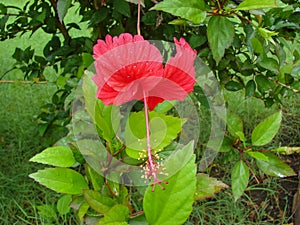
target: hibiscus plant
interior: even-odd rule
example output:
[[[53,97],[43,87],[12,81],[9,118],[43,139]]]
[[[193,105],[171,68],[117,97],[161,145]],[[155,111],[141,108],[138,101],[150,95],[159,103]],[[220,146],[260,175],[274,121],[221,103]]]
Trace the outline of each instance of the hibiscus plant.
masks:
[[[194,139],[186,143],[179,138],[187,118],[181,118],[167,112],[176,107],[174,100],[183,101],[193,89],[196,81],[195,61],[196,53],[183,38],[179,40],[175,39],[175,54],[164,63],[162,54],[156,46],[148,41],[144,40],[142,36],[125,33],[115,37],[107,35],[105,41],[101,40],[94,46],[95,74],[87,71],[73,106],[73,113],[72,132],[69,137],[71,146],[62,146],[50,147],[33,157],[30,161],[56,166],[56,168],[49,168],[30,175],[36,181],[57,192],[67,194],[62,197],[64,203],[77,211],[78,218],[88,224],[126,224],[136,222],[148,224],[181,224],[185,222],[192,210],[192,206],[195,200],[212,197],[214,193],[228,186],[221,182],[197,172],[197,166],[194,153]],[[133,205],[131,200],[133,193],[143,199],[143,204]],[[143,110],[138,111],[134,110],[134,104],[143,104]],[[84,165],[84,176],[76,171],[80,165]],[[212,189],[205,192],[200,188],[205,185],[209,185]]]
[[[191,214],[194,201],[210,197],[227,185],[202,173],[197,173],[194,150],[195,139],[181,141],[185,133],[184,123],[190,118],[180,118],[179,102],[184,101],[193,90],[197,76],[202,76],[196,70],[196,53],[184,39],[175,40],[174,54],[170,54],[164,64],[162,54],[156,46],[140,36],[126,33],[114,37],[107,35],[105,41],[99,40],[94,47],[94,69],[87,71],[82,84],[77,91],[73,106],[73,119],[69,146],[50,147],[33,157],[31,161],[51,165],[57,167],[44,169],[30,175],[36,181],[55,191],[65,194],[60,200],[66,208],[70,207],[76,210],[79,220],[88,224],[183,224]],[[203,161],[209,164],[207,157],[214,157],[221,147],[223,152],[234,150],[240,151],[240,158],[232,168],[232,189],[234,198],[239,199],[247,187],[250,170],[257,179],[247,158],[255,158],[258,168],[268,175],[283,176],[295,175],[294,171],[271,152],[255,149],[269,143],[278,131],[281,120],[281,112],[278,112],[256,126],[252,133],[250,143],[245,138],[242,121],[231,113],[225,119],[231,137],[224,140],[219,146],[215,135],[207,144],[209,150]],[[142,205],[132,201],[133,194],[142,199]],[[219,107],[218,117],[226,116]],[[133,107],[137,104],[142,104],[140,111]],[[80,168],[81,173],[75,170],[84,164],[84,171]],[[190,111],[189,106],[184,109]]]

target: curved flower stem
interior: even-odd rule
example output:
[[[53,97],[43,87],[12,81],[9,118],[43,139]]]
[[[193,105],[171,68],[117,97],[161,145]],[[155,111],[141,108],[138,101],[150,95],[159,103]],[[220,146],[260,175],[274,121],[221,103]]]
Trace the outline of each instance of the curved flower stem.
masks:
[[[147,102],[147,100],[145,92],[143,93],[144,97],[144,105],[145,117],[146,129],[147,145],[147,152],[150,170],[150,172],[153,172],[154,165],[153,162],[151,150],[151,146],[150,133],[149,116]]]
[[[148,168],[149,170],[147,175],[150,177],[153,176],[154,180],[153,186],[154,185],[158,183],[159,185],[161,182],[162,181],[157,178],[156,164],[155,166],[152,156],[151,147],[150,133],[149,116],[148,110],[146,93],[144,92],[143,91],[144,105],[145,117],[146,129],[147,145],[147,149],[148,163],[147,161]]]
[[[140,18],[141,4],[141,0],[138,0],[138,8],[137,23],[137,34],[140,35],[141,35],[140,26]]]

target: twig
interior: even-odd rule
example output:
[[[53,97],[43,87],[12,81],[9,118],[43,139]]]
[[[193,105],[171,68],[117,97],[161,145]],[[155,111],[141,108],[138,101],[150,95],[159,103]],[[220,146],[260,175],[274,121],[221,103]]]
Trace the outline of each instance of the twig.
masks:
[[[96,10],[100,9],[99,8],[97,0],[94,0],[94,5]]]
[[[144,211],[140,211],[130,214],[131,219],[133,217],[134,217],[144,214]]]
[[[116,196],[112,189],[111,188],[110,183],[106,180],[105,179],[105,183],[112,197],[115,197]]]
[[[233,14],[237,16],[241,21],[242,23],[244,19],[245,20],[250,24],[254,26],[253,22],[249,19],[243,16],[242,16],[239,14],[235,12]]]
[[[57,2],[56,4],[55,0],[50,0],[50,2],[53,8],[54,8],[55,14],[55,18],[57,21],[57,25],[59,29],[63,35],[65,40],[68,42],[72,39],[71,38],[65,25],[63,21],[60,21],[57,10]]]
[[[243,156],[243,158],[248,167],[250,171],[257,183],[258,185],[260,182],[256,176],[254,172],[251,168],[251,166],[247,159]]]
[[[46,81],[27,81],[11,80],[0,80],[0,84],[3,83],[13,83],[28,84],[48,84],[48,82]]]
[[[278,81],[274,81],[279,85],[282,86],[294,92],[295,93],[299,93],[300,91],[300,90],[294,89],[294,88],[290,86],[285,84]]]

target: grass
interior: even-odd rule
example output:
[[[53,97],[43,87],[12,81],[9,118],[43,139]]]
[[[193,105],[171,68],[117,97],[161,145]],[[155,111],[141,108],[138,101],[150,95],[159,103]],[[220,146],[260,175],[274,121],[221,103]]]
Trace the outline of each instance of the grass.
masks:
[[[252,201],[250,197],[245,194],[245,197],[242,198],[235,202],[232,197],[230,190],[226,190],[217,195],[215,199],[199,202],[196,203],[192,216],[190,220],[186,225],[191,224],[197,224],[201,225],[212,224],[220,224],[241,225],[245,224],[250,225],[261,225],[284,224],[286,221],[287,217],[283,216],[282,219],[273,219],[269,213],[267,206],[270,204],[269,200],[271,197],[270,195],[276,196],[276,190],[273,189],[277,187],[272,187],[272,189],[266,189],[265,187],[265,192],[269,192],[269,195],[265,198],[263,203],[259,205]]]
[[[35,121],[32,116],[39,112],[39,107],[48,100],[52,92],[49,88],[37,86],[1,84],[0,88],[1,98],[0,135],[0,156],[1,160],[0,171],[0,191],[1,195],[0,216],[0,224],[14,224],[22,218],[27,219],[28,215],[36,213],[35,205],[43,204],[45,200],[54,196],[52,193],[37,185],[27,175],[37,170],[38,166],[28,162],[31,157],[45,147],[43,144],[43,138],[36,136],[35,129]],[[37,99],[36,95],[40,96]]]
[[[293,196],[296,191],[299,181],[297,177],[285,178],[273,178],[257,173],[262,183],[256,184],[253,178],[243,196],[235,202],[230,189],[222,190],[215,198],[195,203],[192,215],[186,225],[197,224],[209,225],[220,224],[241,225],[245,224],[250,225],[290,224],[293,220],[292,209]],[[277,111],[281,108],[283,112],[283,120],[279,132],[270,146],[300,146],[300,131],[299,127],[300,119],[300,96],[296,95],[286,99],[282,106],[276,105],[270,108],[265,108],[262,101],[252,98],[244,99],[242,93],[229,93],[225,92],[225,98],[229,99],[228,110],[232,110],[236,113],[243,119],[245,132],[248,137],[255,126],[265,118]],[[232,166],[238,159],[238,154],[232,157],[226,153],[219,153],[208,170],[211,176],[217,178],[225,183],[230,185],[231,181],[230,179]],[[282,157],[293,169],[297,174],[299,170],[300,155],[295,155],[290,157]]]
[[[15,224],[43,224],[38,212],[37,206],[49,203],[53,203],[57,198],[56,194],[37,184],[27,176],[41,167],[28,161],[33,155],[41,151],[49,141],[36,135],[36,121],[33,116],[40,113],[40,107],[44,104],[49,101],[56,88],[52,85],[28,85],[17,82],[15,83],[0,83],[0,90],[0,156],[1,160],[0,169],[0,224],[8,225]],[[15,60],[11,57],[16,47],[24,48],[31,45],[36,49],[36,52],[41,53],[42,49],[37,48],[40,42],[47,41],[49,37],[38,33],[29,39],[27,34],[21,38],[11,39],[0,43],[0,55],[1,59],[0,64],[0,76],[12,67]],[[22,79],[22,72],[15,70],[6,75],[3,79],[8,80],[17,80]],[[23,5],[23,3],[15,0],[8,3],[15,5]]]
[[[53,142],[50,137],[44,138],[37,135],[36,130],[36,120],[34,116],[39,114],[41,106],[48,102],[56,90],[55,84],[39,85],[30,85],[19,82],[13,83],[0,83],[0,157],[1,161],[0,168],[0,224],[6,225],[19,224],[46,224],[52,220],[42,215],[39,206],[50,206],[55,210],[55,204],[59,196],[52,191],[39,185],[28,177],[29,174],[43,168],[43,166],[28,162],[29,159]],[[13,67],[15,61],[12,57],[16,47],[24,49],[31,45],[37,55],[42,55],[43,50],[41,47],[50,40],[51,35],[38,30],[33,36],[29,38],[29,34],[25,34],[21,37],[10,39],[0,43],[0,78],[7,71]],[[23,74],[18,70],[13,70],[5,75],[4,80],[23,80]],[[66,216],[59,216],[54,220],[55,224],[74,224],[74,218],[70,215]],[[22,7],[26,3],[18,0],[3,0],[4,4],[12,5]],[[72,18],[72,11],[76,9],[73,7],[64,19],[68,22],[78,22],[81,18]],[[44,75],[50,80],[56,80],[57,74],[50,70],[46,70]],[[82,36],[84,31],[71,30],[71,36]]]
[[[28,162],[31,157],[40,151],[45,147],[43,138],[36,135],[36,120],[32,117],[40,112],[40,106],[48,101],[53,92],[53,87],[37,85],[33,86],[18,84],[0,84],[0,91],[1,110],[0,117],[0,156],[1,160],[0,169],[0,203],[0,224],[20,224],[21,220],[23,224],[34,224],[33,221],[38,221],[36,206],[43,204],[47,201],[53,202],[55,194],[38,185],[27,176],[41,167]],[[12,74],[9,76],[18,76],[18,74]],[[34,215],[35,219],[30,218]]]
[[[194,209],[190,219],[186,224],[187,225],[195,224],[204,225],[216,224],[225,225],[229,224],[232,225],[262,225],[285,224],[290,224],[292,220],[291,214],[288,210],[291,206],[291,200],[287,197],[292,197],[290,192],[281,185],[279,178],[271,178],[264,184],[250,186],[242,197],[235,202],[230,189],[222,191],[213,199],[202,201],[195,203]],[[279,203],[279,193],[283,192],[285,196],[280,196],[283,200]]]

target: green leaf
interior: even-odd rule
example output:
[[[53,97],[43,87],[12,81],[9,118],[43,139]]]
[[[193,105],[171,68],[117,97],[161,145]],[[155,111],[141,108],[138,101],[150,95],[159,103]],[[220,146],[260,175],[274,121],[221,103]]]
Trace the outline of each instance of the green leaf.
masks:
[[[208,40],[213,56],[213,57],[217,63],[221,60],[224,55],[226,49],[230,47],[234,39],[234,26],[232,22],[225,17],[223,16],[212,16],[209,21],[208,23],[207,34]]]
[[[55,211],[52,207],[51,205],[39,205],[41,206],[37,206],[38,212],[41,218],[47,221],[51,221],[52,222],[57,221],[57,215]]]
[[[161,151],[165,147],[170,144],[172,140],[176,138],[182,127],[184,121],[179,118],[158,113],[154,111],[149,113],[150,127],[150,136],[151,144],[152,148],[156,151]],[[132,113],[127,122],[125,129],[125,142],[127,147],[126,152],[129,156],[136,159],[141,158],[141,155],[146,148],[147,150],[147,145],[146,130],[144,110],[140,112]]]
[[[34,19],[42,23],[44,23],[44,22],[46,18],[46,10],[43,10],[40,14],[35,17]]]
[[[209,177],[209,175],[201,173],[200,173],[198,174],[197,175],[197,188],[195,194],[195,200],[202,200],[213,197],[217,193],[222,189],[224,188],[228,188],[229,186],[220,181],[219,181],[215,178],[213,178]]]
[[[288,66],[287,68],[289,67],[290,69],[292,65],[290,64],[286,64],[287,60],[286,59],[287,54],[286,53],[282,46],[279,44],[278,43],[275,47],[276,52],[275,50],[275,52],[278,59],[280,71],[280,73],[283,66]]]
[[[280,160],[277,156],[270,152],[262,152],[263,155],[269,160],[262,160],[256,159],[256,163],[259,169],[263,171],[266,174],[272,176],[283,177],[292,176],[296,175],[292,168],[290,168],[287,164]]]
[[[295,153],[298,154],[300,153],[300,147],[293,147],[283,146],[281,147],[280,147],[276,149],[272,150],[274,152],[280,154],[286,155],[295,154]]]
[[[129,218],[129,208],[123,205],[115,205],[106,213],[105,213],[103,218],[101,218],[98,224],[99,225],[125,225],[129,224],[127,222]]]
[[[90,28],[91,27],[98,24],[106,19],[108,16],[109,9],[106,7],[100,7],[98,10],[94,11],[93,10],[93,14],[88,24]]]
[[[26,48],[23,52],[23,60],[27,63],[33,58],[34,52],[35,50],[30,48],[32,47],[30,46]]]
[[[265,39],[273,42],[272,37],[273,36],[275,36],[279,33],[277,32],[268,30],[265,28],[259,27],[258,30],[261,36]]]
[[[183,0],[165,0],[161,2],[160,2],[150,9],[153,10],[159,10],[172,14],[172,15],[181,17],[194,23],[194,24],[198,24],[202,23],[205,19],[206,18],[205,3],[203,0],[191,0],[187,1]]]
[[[93,189],[97,191],[101,190],[104,183],[104,178],[97,172],[88,165],[86,167],[86,173],[93,187]]]
[[[70,205],[72,201],[72,196],[70,195],[64,195],[58,200],[57,205],[57,210],[60,215],[64,215],[70,212]]]
[[[291,75],[291,76],[296,77],[294,78],[300,79],[300,66],[295,66],[292,68]]]
[[[236,163],[232,170],[231,177],[232,188],[233,194],[235,201],[242,196],[242,195],[248,184],[249,176],[249,169],[247,165],[242,161],[240,161]]]
[[[105,140],[110,141],[116,136],[116,132],[118,129],[120,122],[120,117],[119,108],[116,106],[112,105],[106,106],[102,101],[98,100],[97,100],[95,108],[95,122],[97,127],[102,131],[101,135]]]
[[[71,194],[75,195],[76,194],[82,194],[82,189],[86,189],[89,187],[88,186],[84,177],[79,173],[73,170],[66,168],[46,168],[48,169],[41,170],[28,176],[50,189],[60,193]]]
[[[236,134],[240,139],[243,143],[244,141],[244,148],[245,146],[246,139],[245,136],[243,132],[238,131],[237,133],[236,131]]]
[[[246,85],[245,90],[245,97],[250,97],[254,96],[256,88],[256,84],[254,80],[249,80]]]
[[[237,10],[249,10],[265,8],[270,8],[277,7],[276,2],[275,0],[244,0],[239,6],[234,9]]]
[[[92,54],[88,53],[82,53],[82,58],[83,64],[87,69],[94,61]],[[96,86],[91,90],[95,89],[93,90],[96,90]]]
[[[1,14],[7,14],[7,6],[3,5],[5,4],[0,3],[0,10]]]
[[[129,222],[130,225],[149,225],[149,224],[146,219],[144,214],[140,215],[139,215],[130,219]]]
[[[148,11],[150,12],[147,12],[143,15],[141,20],[144,24],[149,25],[156,25],[157,16],[157,12],[153,11]]]
[[[116,201],[106,196],[101,195],[98,191],[89,190],[83,190],[84,198],[91,208],[100,213],[104,214],[110,210],[115,204],[116,206]]]
[[[171,109],[174,107],[176,101],[165,101],[167,100],[164,101],[156,106],[154,110],[158,113],[166,113]]]
[[[282,115],[281,111],[278,112],[270,116],[256,126],[253,130],[251,140],[252,138],[252,144],[255,146],[262,146],[268,144],[274,137],[278,131],[281,123]]]
[[[252,157],[256,159],[264,161],[268,161],[268,157],[266,157],[263,153],[255,151],[246,151],[247,154]]]
[[[268,58],[266,57],[262,59],[263,60],[258,63],[261,67],[262,67],[273,72],[277,74],[278,72],[279,74],[279,66],[278,62],[274,59],[272,58]]]
[[[232,150],[233,148],[232,144],[233,140],[228,137],[224,137],[224,139],[223,139],[221,147],[219,151],[222,152],[228,152]]]
[[[75,210],[79,210],[80,206],[84,204],[87,204],[85,201],[84,197],[81,195],[77,196],[72,196],[73,199],[70,205],[71,208]]]
[[[85,108],[87,111],[90,117],[94,120],[95,114],[95,105],[97,100],[96,95],[97,87],[95,83],[93,82],[92,78],[94,74],[92,72],[86,71],[84,76],[83,79],[83,86],[82,84],[83,93],[85,104]]]
[[[126,1],[131,3],[138,4],[139,0],[126,0]],[[141,6],[145,7],[144,0],[140,0]]]
[[[67,146],[56,146],[54,147],[50,147],[46,149],[40,153],[31,158],[29,161],[34,162],[61,167],[69,167],[73,166],[76,162],[71,149]]]
[[[229,132],[232,136],[236,138],[238,137],[237,132],[242,132],[243,134],[243,122],[241,118],[236,114],[230,111],[228,111],[227,116],[227,118],[226,122],[227,128]]]
[[[230,81],[225,84],[225,88],[230,91],[238,91],[242,89],[243,89],[243,85],[239,82],[233,81],[232,80]]]
[[[6,30],[5,29],[6,24],[9,19],[9,16],[7,15],[3,16],[0,18],[0,30],[2,31]],[[1,5],[2,5],[4,4],[0,4],[0,12],[1,10]],[[2,11],[2,15],[6,13],[7,12],[3,13]]]
[[[62,22],[70,6],[71,6],[72,0],[58,0],[57,3],[57,11],[60,22]]]
[[[271,89],[275,87],[274,86],[273,84],[266,76],[262,75],[257,75],[256,77],[255,75],[255,79],[257,86],[258,90],[263,94],[267,92]]]
[[[189,26],[190,25],[188,21],[184,19],[176,19],[171,21],[167,24],[181,26]]]
[[[166,169],[167,173],[174,175],[167,179],[169,184],[164,185],[165,189],[163,191],[161,187],[155,187],[154,193],[151,186],[148,187],[144,195],[143,206],[146,218],[150,225],[158,224],[171,225],[180,225],[184,223],[192,211],[192,207],[194,200],[194,196],[196,188],[196,170],[195,157],[193,153],[193,144],[191,143],[174,153],[163,165]],[[178,170],[179,172],[173,173]],[[182,168],[179,171],[178,168]]]
[[[130,8],[128,2],[124,0],[114,0],[113,2],[114,10],[115,10],[121,14],[127,17],[130,17]]]
[[[261,54],[259,53],[264,53],[264,49],[262,43],[255,37],[254,36],[251,40],[251,43],[255,53]]]
[[[88,203],[84,202],[80,205],[80,206],[78,210],[78,216],[81,222],[82,220],[83,222],[84,217],[88,212],[89,207]]]
[[[23,57],[23,55],[22,57],[23,53],[22,49],[21,49],[17,47],[16,47],[14,52],[12,56],[15,60],[20,62],[24,59],[22,59]]]
[[[188,42],[189,42],[190,46],[194,49],[200,46],[201,46],[207,42],[207,39],[205,35],[201,36],[203,35],[199,36],[201,35],[191,35]]]
[[[82,87],[85,104],[85,108],[90,116],[102,133],[101,135],[105,140],[110,141],[115,137],[115,134],[119,126],[120,122],[120,117],[119,108],[113,105],[107,106],[100,100],[96,98],[96,92],[97,88],[96,84],[92,81],[93,73],[91,72],[86,72],[83,78],[83,83]]]

